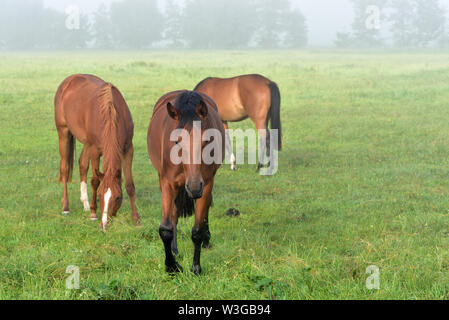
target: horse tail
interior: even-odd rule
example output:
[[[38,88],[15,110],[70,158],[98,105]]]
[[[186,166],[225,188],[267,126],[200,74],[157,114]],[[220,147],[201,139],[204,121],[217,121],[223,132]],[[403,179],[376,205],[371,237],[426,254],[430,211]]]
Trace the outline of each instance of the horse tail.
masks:
[[[180,188],[178,195],[175,201],[175,203],[177,210],[178,217],[180,217],[185,218],[193,215],[195,210],[195,203],[193,199],[189,196],[184,186]]]
[[[116,108],[114,102],[113,90],[114,86],[107,82],[102,88],[99,94],[100,102],[100,112],[103,118],[104,124],[103,137],[103,166],[104,170],[111,167],[112,164],[121,163],[121,152],[117,132],[117,127],[118,117]]]
[[[68,164],[67,173],[67,182],[71,182],[72,181],[72,177],[74,162],[75,151],[76,143],[74,136],[69,132],[68,139],[68,151],[67,158],[66,160]],[[62,177],[61,172],[59,176],[59,181],[62,182]]]
[[[270,81],[269,86],[271,94],[271,103],[270,110],[267,116],[267,124],[269,119],[271,122],[271,130],[278,130],[278,151],[282,150],[282,132],[281,127],[280,110],[281,98],[280,91],[278,85],[274,82]]]

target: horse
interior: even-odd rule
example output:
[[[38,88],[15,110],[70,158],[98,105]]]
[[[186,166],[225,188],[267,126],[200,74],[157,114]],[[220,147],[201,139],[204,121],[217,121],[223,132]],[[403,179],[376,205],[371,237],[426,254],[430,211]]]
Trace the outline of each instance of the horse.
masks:
[[[149,157],[159,176],[159,183],[162,195],[162,219],[159,232],[165,251],[165,268],[168,273],[182,272],[182,268],[177,262],[175,258],[178,254],[177,241],[177,228],[178,218],[190,216],[195,212],[195,220],[192,232],[192,240],[194,244],[194,256],[191,270],[196,276],[201,273],[200,259],[201,247],[206,248],[210,247],[209,214],[209,209],[212,203],[212,192],[216,173],[224,159],[225,151],[225,132],[214,101],[205,94],[183,90],[169,93],[160,98],[154,108],[153,115],[149,125],[147,139]],[[201,124],[197,137],[205,137],[211,130],[216,132],[212,140],[199,142],[195,137],[195,127]],[[215,157],[215,161],[206,163],[203,157],[211,147],[215,149],[211,153]],[[178,156],[181,152],[182,156],[181,161],[173,161],[173,154]],[[185,132],[182,138],[176,135],[180,131]],[[197,160],[192,161],[196,154]]]
[[[102,213],[101,226],[104,233],[108,219],[115,217],[122,203],[122,167],[126,182],[126,189],[130,199],[132,211],[132,218],[135,224],[139,226],[140,222],[135,200],[135,188],[132,175],[134,125],[130,111],[120,91],[114,86],[93,75],[83,74],[76,74],[65,79],[58,88],[54,101],[55,107],[55,122],[59,138],[60,168],[59,181],[63,183],[62,215],[70,215],[67,184],[71,182],[75,152],[76,139],[82,143],[83,147],[79,161],[79,166],[81,185],[81,200],[85,210],[91,212],[90,220],[94,221],[99,220],[96,213],[97,207],[97,191],[100,198],[100,209]],[[92,193],[92,200],[89,206],[87,187],[87,176],[90,161],[92,165],[92,177],[91,181]],[[103,173],[99,172],[100,159],[103,155]]]
[[[231,78],[220,78],[210,77],[203,80],[194,88],[194,91],[204,93],[213,99],[217,105],[219,113],[226,131],[226,149],[230,155],[231,169],[236,170],[236,161],[228,129],[228,122],[237,122],[245,120],[249,117],[255,125],[259,133],[259,162],[257,170],[259,171],[264,165],[265,150],[267,151],[269,167],[272,160],[270,145],[270,132],[268,129],[268,125],[271,120],[271,130],[278,130],[278,139],[276,148],[279,152],[282,148],[280,109],[281,96],[278,85],[269,79],[261,75],[255,74],[250,75],[244,75]]]

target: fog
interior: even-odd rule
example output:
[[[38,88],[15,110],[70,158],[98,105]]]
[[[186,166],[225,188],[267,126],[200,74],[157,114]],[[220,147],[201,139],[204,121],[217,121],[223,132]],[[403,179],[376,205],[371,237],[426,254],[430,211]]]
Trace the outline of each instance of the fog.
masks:
[[[352,10],[351,2],[348,0],[293,0],[292,3],[293,6],[300,9],[307,19],[309,41],[309,45],[314,46],[332,46],[336,31],[348,31],[350,25],[354,16]],[[115,0],[46,0],[44,5],[63,11],[67,7],[74,4],[78,5],[83,10],[87,12],[93,12],[101,2],[109,4]],[[165,0],[159,0],[159,7],[164,8]],[[178,3],[183,3],[183,1],[179,0]]]
[[[449,0],[266,0],[100,0],[0,0],[0,49],[46,49],[67,48],[86,49],[107,47],[119,49],[149,49],[171,47],[196,49],[215,48],[219,49],[236,48],[289,48],[312,47],[432,47],[446,47],[449,42],[448,14]],[[82,15],[73,23],[74,28],[70,28],[70,16],[75,14]],[[100,4],[106,4],[100,12]]]

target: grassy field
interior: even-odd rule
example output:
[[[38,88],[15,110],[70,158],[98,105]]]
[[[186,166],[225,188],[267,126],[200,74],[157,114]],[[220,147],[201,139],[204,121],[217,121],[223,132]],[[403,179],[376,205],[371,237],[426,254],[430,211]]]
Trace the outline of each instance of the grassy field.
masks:
[[[449,54],[362,53],[321,51],[234,52],[75,53],[1,53],[0,61],[0,299],[418,299],[449,299]],[[196,277],[188,271],[173,278],[165,274],[163,246],[158,234],[161,212],[160,194],[157,175],[149,161],[146,148],[146,132],[154,103],[164,93],[177,89],[189,89],[206,76],[230,76],[244,73],[261,73],[276,81],[281,88],[284,149],[280,154],[280,170],[274,177],[258,177],[255,166],[243,166],[234,174],[227,165],[219,171],[214,192],[215,205],[211,211],[212,249],[202,253],[203,276]],[[57,181],[59,169],[58,141],[53,118],[53,97],[60,82],[72,73],[93,73],[113,83],[121,90],[131,109],[135,124],[135,147],[134,174],[139,212],[144,225],[138,229],[132,226],[128,196],[106,236],[100,231],[99,222],[90,222],[79,200],[79,177],[77,165],[69,189],[72,216],[60,216],[62,187]],[[193,247],[190,237],[193,218],[180,221],[179,231],[180,262],[187,271],[191,266]],[[365,288],[366,269],[370,264],[380,267],[380,290],[371,291]],[[65,285],[68,265],[80,266],[81,290],[66,290]],[[232,206],[243,212],[240,217],[230,218],[224,214]],[[248,128],[253,125],[246,120],[230,128]]]

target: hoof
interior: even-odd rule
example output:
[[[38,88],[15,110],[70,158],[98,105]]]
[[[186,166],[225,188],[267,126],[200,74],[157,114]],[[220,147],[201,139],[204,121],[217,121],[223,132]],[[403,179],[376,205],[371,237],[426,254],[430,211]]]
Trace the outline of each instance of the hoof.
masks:
[[[211,246],[210,242],[205,243],[205,241],[202,246],[202,248],[207,249],[211,249],[212,248],[212,244]]]
[[[133,220],[135,226],[138,227],[142,225],[140,219],[136,220]]]
[[[89,212],[91,211],[90,204],[87,202],[82,201],[84,209],[85,212]]]
[[[64,216],[70,215],[70,211],[63,211],[61,214]]]
[[[91,210],[90,220],[93,221],[98,221],[98,217],[96,213],[96,212]]]
[[[175,264],[171,266],[166,265],[165,269],[167,273],[172,274],[180,273],[183,272],[183,269],[176,261]]]
[[[193,267],[192,265],[191,272],[193,273],[197,276],[199,276],[202,272],[201,266],[199,265],[194,265]]]
[[[231,169],[233,171],[237,171],[237,167],[236,166],[232,166]]]

